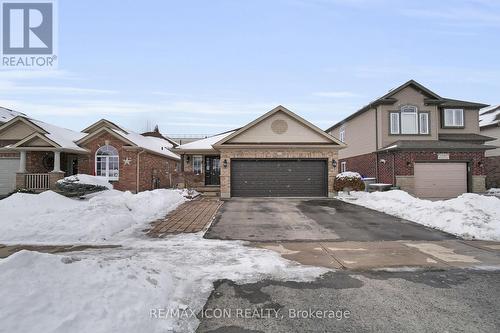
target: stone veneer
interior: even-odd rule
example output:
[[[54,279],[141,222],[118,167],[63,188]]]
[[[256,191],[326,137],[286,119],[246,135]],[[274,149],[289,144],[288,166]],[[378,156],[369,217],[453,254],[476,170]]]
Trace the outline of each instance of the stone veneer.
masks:
[[[489,156],[485,158],[486,185],[487,188],[500,188],[500,156]]]
[[[275,159],[284,158],[282,159],[290,158],[305,159],[309,158],[316,159],[327,159],[328,171],[328,193],[329,197],[334,196],[333,183],[338,170],[332,167],[332,160],[338,160],[338,150],[330,148],[313,148],[309,149],[305,148],[300,149],[298,148],[249,148],[245,149],[225,148],[220,148],[221,166],[224,160],[227,160],[228,164],[227,168],[221,167],[221,174],[220,178],[221,184],[221,198],[230,198],[231,194],[231,182],[230,178],[231,170],[231,159],[248,158]]]

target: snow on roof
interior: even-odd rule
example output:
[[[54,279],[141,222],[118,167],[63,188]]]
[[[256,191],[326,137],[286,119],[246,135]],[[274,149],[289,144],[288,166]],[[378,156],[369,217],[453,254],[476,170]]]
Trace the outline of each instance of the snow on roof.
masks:
[[[177,146],[176,149],[183,150],[208,150],[213,149],[212,145],[219,141],[235,132],[235,130],[223,133],[206,138],[195,141],[181,145]]]
[[[26,117],[26,114],[8,109],[3,107],[0,107],[0,124],[5,123],[9,121],[17,116],[21,116]]]
[[[44,134],[47,138],[53,141],[62,147],[62,148],[86,152],[86,150],[80,147],[74,142],[80,139],[86,135],[85,133],[78,132],[47,123],[34,119],[28,118],[32,123],[41,128],[47,132],[47,134]]]
[[[496,124],[500,123],[500,105],[494,105],[496,106],[491,106],[480,110],[479,123],[480,127],[488,126],[489,125]]]
[[[140,147],[162,155],[170,157],[176,159],[181,159],[178,155],[169,150],[173,147],[172,143],[165,139],[161,138],[148,136],[144,136],[138,133],[125,129],[121,130],[111,129],[115,132]]]

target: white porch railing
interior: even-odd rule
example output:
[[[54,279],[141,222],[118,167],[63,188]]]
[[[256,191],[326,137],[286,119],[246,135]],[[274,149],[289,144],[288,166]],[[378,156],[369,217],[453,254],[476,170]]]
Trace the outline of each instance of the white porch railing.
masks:
[[[29,190],[46,190],[50,188],[49,178],[49,174],[47,173],[43,173],[45,174],[26,174],[25,177],[25,188]]]

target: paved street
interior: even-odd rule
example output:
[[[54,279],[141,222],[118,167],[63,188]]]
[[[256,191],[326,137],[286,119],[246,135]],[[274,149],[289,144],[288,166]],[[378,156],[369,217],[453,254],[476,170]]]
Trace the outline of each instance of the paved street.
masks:
[[[401,272],[356,272],[340,271],[329,273],[311,283],[305,283],[274,281],[265,281],[249,284],[237,285],[229,281],[219,281],[205,307],[205,311],[199,314],[201,322],[197,332],[227,333],[246,332],[398,332],[500,332],[500,317],[497,312],[500,307],[500,271],[447,270],[443,271]],[[229,309],[233,315],[229,318],[208,318],[214,309]],[[320,310],[322,315],[334,318],[313,318],[309,309]],[[239,317],[235,316],[237,309],[249,310]],[[299,313],[306,318],[296,318]],[[255,317],[258,313],[263,314],[261,318]]]

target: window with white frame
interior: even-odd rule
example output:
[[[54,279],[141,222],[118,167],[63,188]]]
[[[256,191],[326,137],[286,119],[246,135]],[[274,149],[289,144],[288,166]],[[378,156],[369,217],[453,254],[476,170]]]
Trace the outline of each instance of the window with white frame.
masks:
[[[464,125],[464,110],[462,109],[444,109],[443,114],[444,112],[444,126],[447,127],[463,127]]]
[[[198,175],[201,174],[202,170],[202,156],[193,156],[193,172]]]
[[[97,176],[105,177],[110,180],[119,180],[119,155],[117,149],[110,145],[105,145],[101,147],[96,151],[95,165],[96,175]]]
[[[342,163],[341,161],[341,166],[340,170],[341,169],[340,171],[342,172],[346,172],[347,170],[347,165],[345,161],[343,161]]]
[[[389,120],[390,120],[389,129],[390,134],[407,134],[411,135],[420,134],[429,134],[429,112],[419,112],[416,106],[406,105],[401,108],[399,112],[391,112]]]
[[[344,127],[340,129],[339,134],[339,139],[341,142],[345,142],[345,127]]]

